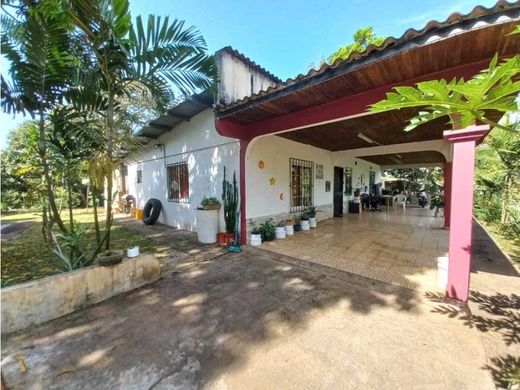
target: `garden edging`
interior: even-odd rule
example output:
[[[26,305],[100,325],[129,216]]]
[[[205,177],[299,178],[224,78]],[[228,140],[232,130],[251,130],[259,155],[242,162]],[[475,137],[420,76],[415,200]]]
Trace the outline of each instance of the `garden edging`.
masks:
[[[159,261],[152,255],[142,255],[135,258],[127,259],[116,265],[108,267],[95,266],[79,269],[74,271],[50,276],[40,279],[4,288],[1,291],[1,333],[5,334],[26,329],[32,326],[40,324],[65,315],[93,304],[103,301],[116,295],[151,283],[159,279],[161,273]]]

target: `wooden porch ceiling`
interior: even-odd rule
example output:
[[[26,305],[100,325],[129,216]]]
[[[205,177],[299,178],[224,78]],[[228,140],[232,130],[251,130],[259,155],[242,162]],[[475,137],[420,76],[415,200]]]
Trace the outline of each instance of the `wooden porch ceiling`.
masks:
[[[449,129],[448,118],[444,117],[420,126],[411,132],[403,132],[407,120],[416,114],[416,109],[404,109],[397,111],[390,111],[344,120],[280,134],[278,136],[298,142],[331,151],[337,151],[386,145],[442,139],[443,131]],[[358,137],[359,132],[376,142],[372,144]]]
[[[517,54],[520,50],[520,36],[510,34],[517,20],[508,22],[488,25],[484,28],[475,28],[459,34],[449,35],[455,26],[448,26],[435,32],[441,37],[431,42],[424,42],[419,39],[409,41],[395,48],[390,46],[384,50],[373,53],[359,60],[315,72],[294,82],[288,82],[257,96],[246,99],[229,108],[222,108],[217,114],[219,118],[226,118],[238,124],[252,124],[321,105],[336,99],[359,94],[379,88],[386,87],[390,90],[392,86],[427,77],[434,78],[436,73],[451,70],[453,74],[449,77],[469,77],[473,74],[466,74],[469,70],[463,67],[473,63],[480,69],[484,68],[496,52],[505,57]],[[516,5],[510,12],[516,18],[519,11]],[[457,26],[464,29],[469,22],[462,22]],[[427,36],[419,38],[426,40]]]
[[[378,155],[358,157],[359,158],[381,166],[402,165],[423,164],[442,163],[446,161],[444,156],[442,153],[435,151],[423,151],[419,152],[410,152],[394,154]]]

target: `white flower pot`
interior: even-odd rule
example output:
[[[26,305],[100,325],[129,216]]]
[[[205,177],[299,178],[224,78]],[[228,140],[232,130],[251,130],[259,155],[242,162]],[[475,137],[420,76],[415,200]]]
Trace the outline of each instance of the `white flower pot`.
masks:
[[[219,217],[219,210],[209,210],[197,209],[197,233],[199,242],[207,244],[215,243],[217,240],[218,227]]]
[[[302,231],[305,231],[310,230],[310,224],[308,220],[303,220],[302,219],[301,224]]]
[[[286,237],[286,232],[285,227],[276,227],[275,230],[275,238],[278,239],[285,239]]]
[[[294,235],[294,226],[292,225],[286,225],[285,227],[286,235]]]
[[[316,228],[317,224],[316,219],[315,217],[311,218],[310,216],[309,220],[310,228]]]
[[[250,237],[250,245],[254,246],[258,246],[261,245],[262,241],[261,234],[251,234]]]
[[[127,257],[130,258],[136,257],[139,256],[139,246],[133,246],[135,247],[128,248],[127,251]]]
[[[438,279],[439,287],[443,289],[445,289],[447,285],[448,281],[449,258],[447,256],[445,257],[438,257],[437,261],[438,269]]]

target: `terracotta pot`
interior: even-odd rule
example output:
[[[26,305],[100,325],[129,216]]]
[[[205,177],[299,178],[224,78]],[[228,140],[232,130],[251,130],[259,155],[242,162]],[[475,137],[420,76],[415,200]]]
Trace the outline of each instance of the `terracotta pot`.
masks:
[[[230,245],[233,243],[235,235],[234,233],[225,232],[223,233],[218,233],[217,236],[217,242],[221,245],[229,246]]]

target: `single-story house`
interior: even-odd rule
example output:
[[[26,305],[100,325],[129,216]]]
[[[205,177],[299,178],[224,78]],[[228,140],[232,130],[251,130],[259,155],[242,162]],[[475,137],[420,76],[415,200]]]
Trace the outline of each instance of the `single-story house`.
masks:
[[[467,15],[455,13],[443,22],[431,21],[421,30],[408,29],[400,38],[389,37],[380,46],[369,46],[364,53],[354,53],[346,60],[340,60],[284,81],[229,46],[214,54],[220,75],[217,96],[213,98],[203,94],[192,95],[141,130],[140,135],[146,143],[144,150],[126,157],[120,184],[125,193],[135,196],[137,207],[142,207],[149,198],[157,198],[163,203],[159,222],[189,230],[197,230],[196,209],[205,195],[220,198],[224,167],[239,178],[241,201],[241,240],[246,240],[250,228],[267,217],[279,221],[312,205],[322,210],[318,217],[324,219],[342,215],[355,189],[367,192],[379,189],[382,169],[392,167],[443,166],[445,174],[446,209],[445,226],[450,229],[450,263],[448,295],[466,301],[469,287],[469,249],[471,245],[472,190],[475,146],[490,130],[479,125],[468,129],[450,129],[445,117],[423,125],[412,132],[403,132],[407,120],[418,112],[414,109],[377,113],[367,111],[368,106],[382,99],[394,86],[411,85],[424,80],[471,77],[486,67],[496,52],[503,58],[520,53],[520,37],[509,33],[520,20],[520,4],[501,1],[491,8],[476,7]]]

